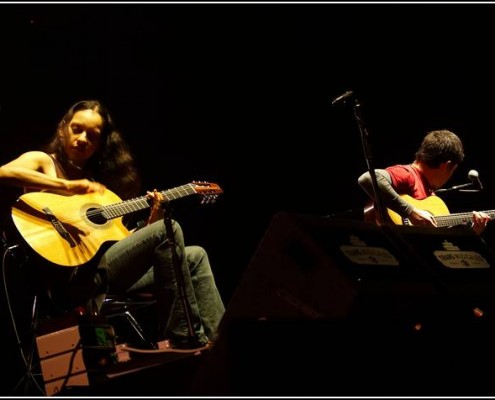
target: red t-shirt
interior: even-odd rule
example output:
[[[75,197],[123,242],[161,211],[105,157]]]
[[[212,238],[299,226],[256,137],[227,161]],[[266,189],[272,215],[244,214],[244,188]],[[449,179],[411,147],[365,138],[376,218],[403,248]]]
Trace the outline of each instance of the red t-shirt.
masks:
[[[392,180],[392,186],[399,195],[408,195],[415,199],[420,200],[424,199],[434,194],[433,189],[431,188],[423,174],[417,169],[409,165],[395,165],[386,168],[390,175]]]

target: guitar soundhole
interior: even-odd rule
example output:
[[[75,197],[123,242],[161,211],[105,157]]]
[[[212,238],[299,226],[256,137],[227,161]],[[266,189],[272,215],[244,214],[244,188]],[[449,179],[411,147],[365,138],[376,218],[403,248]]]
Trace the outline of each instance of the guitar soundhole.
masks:
[[[89,221],[93,223],[102,225],[106,223],[107,219],[103,216],[101,209],[95,208],[90,208],[86,211],[86,215]]]

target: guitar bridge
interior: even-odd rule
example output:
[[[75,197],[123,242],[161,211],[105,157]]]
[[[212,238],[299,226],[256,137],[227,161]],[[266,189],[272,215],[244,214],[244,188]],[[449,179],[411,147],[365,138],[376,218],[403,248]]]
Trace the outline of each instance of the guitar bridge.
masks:
[[[57,218],[51,211],[48,207],[44,207],[43,210],[47,216],[49,220],[61,237],[69,243],[70,247],[74,247],[77,245],[76,244],[65,228],[64,228],[62,224]]]

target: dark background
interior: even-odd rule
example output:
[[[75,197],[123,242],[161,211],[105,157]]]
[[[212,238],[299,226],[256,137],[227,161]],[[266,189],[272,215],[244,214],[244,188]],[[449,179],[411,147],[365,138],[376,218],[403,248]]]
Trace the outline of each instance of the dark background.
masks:
[[[351,103],[331,107],[332,99],[349,89],[354,91],[361,107],[376,167],[411,162],[424,134],[431,129],[451,129],[463,139],[467,157],[448,185],[467,183],[467,171],[476,168],[486,189],[481,193],[444,195],[451,212],[494,208],[492,179],[493,93],[495,88],[493,50],[495,5],[437,4],[123,4],[0,4],[0,164],[42,144],[50,137],[67,108],[79,99],[99,98],[106,104],[134,150],[147,188],[169,189],[198,179],[218,183],[225,192],[214,205],[200,205],[195,197],[175,202],[174,215],[182,224],[188,244],[199,244],[207,248],[222,296],[228,302],[275,212],[283,211],[321,215],[355,216],[367,200],[357,183],[357,177],[368,168]]]
[[[467,157],[449,184],[466,183],[468,169],[477,169],[486,189],[482,193],[444,196],[452,212],[492,207],[491,169],[493,97],[493,5],[422,4],[161,4],[22,4],[1,4],[0,123],[0,162],[6,162],[26,150],[36,148],[50,137],[65,110],[78,99],[97,97],[107,104],[134,151],[148,188],[168,189],[197,179],[219,183],[225,192],[214,206],[199,206],[197,199],[175,203],[175,217],[183,223],[187,242],[207,247],[224,296],[228,299],[275,212],[282,211],[327,215],[361,209],[366,199],[355,180],[367,167],[351,102],[332,108],[331,99],[350,89],[356,93],[372,147],[374,166],[379,167],[398,162],[409,163],[424,134],[431,129],[450,128],[463,138]]]

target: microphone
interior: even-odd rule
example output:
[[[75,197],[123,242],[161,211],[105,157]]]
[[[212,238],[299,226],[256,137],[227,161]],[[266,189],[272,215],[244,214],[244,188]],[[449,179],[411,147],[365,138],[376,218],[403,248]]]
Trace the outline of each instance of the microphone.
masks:
[[[467,192],[477,192],[482,191],[483,187],[479,179],[479,175],[477,171],[475,170],[470,170],[468,173],[468,177],[471,182],[464,184],[453,186],[449,188],[436,190],[435,193],[443,193],[452,191]],[[468,190],[463,188],[471,187],[472,186],[474,181],[478,182],[479,188],[480,189],[470,189]]]
[[[339,103],[344,102],[349,98],[353,96],[354,92],[351,90],[349,90],[337,97],[332,100],[332,106],[333,106]]]
[[[479,190],[483,190],[483,186],[479,178],[479,173],[475,170],[470,170],[468,173],[468,178],[473,181],[475,181],[478,183],[479,189]]]

